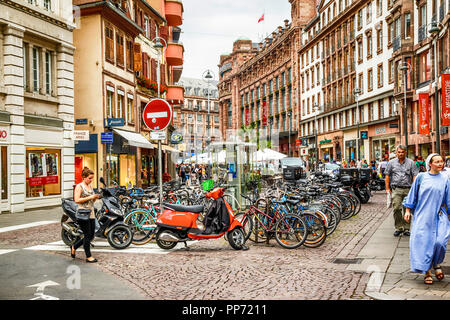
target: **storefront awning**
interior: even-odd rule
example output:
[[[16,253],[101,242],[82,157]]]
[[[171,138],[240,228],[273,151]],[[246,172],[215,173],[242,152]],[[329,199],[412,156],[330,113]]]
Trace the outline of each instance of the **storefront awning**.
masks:
[[[121,136],[127,140],[129,145],[142,148],[152,149],[154,148],[152,144],[142,135],[140,133],[121,130],[117,129],[113,129],[113,131]]]
[[[161,147],[162,145],[162,150],[166,151],[175,152],[182,152],[174,148],[167,145],[163,145],[162,143]],[[153,146],[156,150],[158,147],[158,145],[154,144],[153,143]]]

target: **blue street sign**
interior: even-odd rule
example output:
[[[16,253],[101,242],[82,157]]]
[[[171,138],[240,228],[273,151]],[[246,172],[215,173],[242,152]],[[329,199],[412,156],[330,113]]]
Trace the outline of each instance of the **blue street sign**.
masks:
[[[84,125],[88,124],[88,119],[86,118],[82,119],[76,119],[76,125]]]
[[[368,131],[361,131],[361,139],[368,139]]]
[[[113,132],[102,132],[101,135],[101,143],[113,143]]]
[[[124,118],[106,118],[105,121],[105,127],[121,127],[125,125]]]

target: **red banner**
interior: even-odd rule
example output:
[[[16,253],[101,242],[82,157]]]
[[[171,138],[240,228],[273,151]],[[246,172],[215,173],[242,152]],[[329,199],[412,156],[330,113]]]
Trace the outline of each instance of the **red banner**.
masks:
[[[47,176],[42,176],[40,177],[34,177],[28,178],[29,186],[43,185],[52,184],[57,184],[59,180],[58,181],[58,176],[51,176],[45,177]]]
[[[441,78],[442,82],[441,86],[442,104],[442,118],[441,125],[444,126],[450,126],[450,74],[441,74]]]
[[[267,125],[267,106],[266,101],[263,101],[262,104],[262,124],[263,126]]]
[[[419,93],[419,134],[426,135],[430,134],[429,113],[429,94],[427,93]]]
[[[250,110],[249,108],[245,108],[245,126],[248,126],[250,123]]]

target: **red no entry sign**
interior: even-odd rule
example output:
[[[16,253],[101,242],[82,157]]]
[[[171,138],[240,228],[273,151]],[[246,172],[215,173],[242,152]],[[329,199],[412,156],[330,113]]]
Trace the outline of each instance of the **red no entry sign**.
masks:
[[[170,124],[172,117],[172,109],[169,103],[162,99],[154,99],[149,102],[145,105],[143,112],[143,120],[146,125],[150,130],[155,131],[159,131],[163,130]]]

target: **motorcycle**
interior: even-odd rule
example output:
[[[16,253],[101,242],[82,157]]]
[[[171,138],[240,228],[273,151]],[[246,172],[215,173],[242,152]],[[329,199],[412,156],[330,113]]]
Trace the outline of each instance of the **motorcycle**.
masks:
[[[183,242],[187,248],[186,242],[192,240],[197,240],[216,239],[225,236],[232,248],[236,250],[245,250],[249,248],[245,246],[245,237],[241,223],[236,219],[231,207],[224,198],[225,188],[217,187],[204,196],[212,201],[207,213],[202,221],[199,220],[199,215],[205,210],[203,205],[186,206],[169,203],[163,203],[164,211],[157,219],[155,232],[157,245],[161,248],[167,250],[174,248],[179,242]]]
[[[100,182],[106,186],[100,190],[101,209],[94,208],[96,218],[100,227],[95,234],[97,237],[106,238],[111,247],[118,249],[125,249],[131,244],[133,236],[129,226],[124,223],[124,216],[119,202],[116,196],[116,188],[107,188],[104,179],[100,177]],[[63,215],[61,219],[61,227],[62,225],[61,235],[63,242],[69,247],[84,236],[82,231],[78,224],[75,216],[78,205],[74,202],[72,198],[63,198],[62,203]]]

